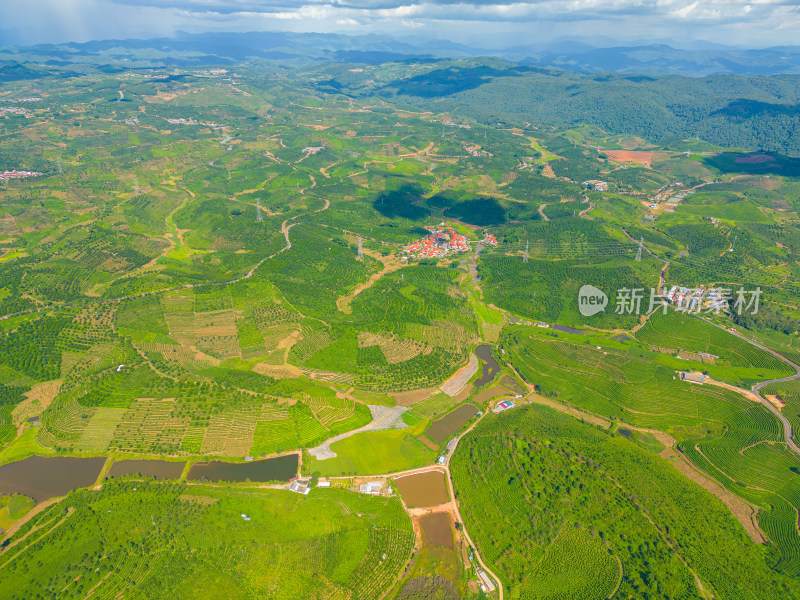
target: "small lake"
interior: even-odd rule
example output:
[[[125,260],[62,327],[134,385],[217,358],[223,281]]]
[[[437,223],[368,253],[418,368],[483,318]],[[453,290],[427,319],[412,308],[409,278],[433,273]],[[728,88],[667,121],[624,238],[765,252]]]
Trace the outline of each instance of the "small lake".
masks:
[[[120,477],[128,475],[137,475],[145,477],[153,477],[158,480],[169,479],[179,479],[182,472],[185,466],[186,462],[174,462],[159,460],[135,459],[123,460],[114,463],[108,473],[107,477],[110,478]]]
[[[421,517],[419,522],[426,539],[432,544],[446,547],[450,549],[454,548],[453,534],[450,517],[449,513],[431,513]]]
[[[195,463],[190,469],[187,479],[194,481],[203,481],[214,482],[218,481],[233,482],[243,482],[248,481],[255,482],[288,481],[297,476],[299,460],[297,453],[284,456],[263,460],[240,463],[232,463],[221,461],[213,461],[202,463]]]
[[[0,495],[18,493],[32,498],[38,503],[54,497],[62,496],[73,490],[94,485],[106,461],[105,457],[80,458],[74,457],[34,457],[0,466]]]
[[[426,431],[426,435],[436,443],[441,444],[473,418],[480,409],[476,406],[472,404],[464,404],[432,423]]]
[[[435,506],[448,502],[448,491],[444,473],[436,470],[401,477],[395,479],[395,485],[401,494],[406,505],[410,508],[417,508]]]
[[[481,377],[475,381],[475,385],[479,387],[491,382],[500,370],[499,364],[498,363],[492,354],[491,346],[487,345],[481,345],[476,348],[475,353],[478,358],[482,361],[482,370]]]

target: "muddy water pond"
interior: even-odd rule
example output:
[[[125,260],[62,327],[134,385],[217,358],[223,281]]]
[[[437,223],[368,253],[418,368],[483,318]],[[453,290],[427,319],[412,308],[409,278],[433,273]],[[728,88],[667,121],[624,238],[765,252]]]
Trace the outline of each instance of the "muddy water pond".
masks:
[[[422,531],[426,539],[432,544],[446,547],[451,549],[454,547],[453,534],[450,517],[449,513],[432,513],[422,516],[419,521]]]
[[[492,354],[491,346],[483,344],[477,347],[475,351],[476,356],[482,361],[482,370],[481,377],[475,381],[475,385],[479,387],[488,383],[491,382],[500,370],[499,364],[498,363]]]
[[[32,498],[38,503],[51,498],[64,495],[73,490],[93,485],[102,470],[106,457],[79,458],[75,457],[34,457],[0,466],[0,494],[9,494],[18,493]]]
[[[212,461],[205,463],[197,463],[192,466],[188,474],[189,480],[214,482],[218,481],[233,482],[242,482],[249,481],[253,482],[288,481],[297,476],[299,462],[297,453],[284,456],[256,461],[240,463],[232,463],[220,461]]]
[[[472,404],[465,404],[460,406],[443,417],[431,423],[426,432],[427,436],[437,443],[441,444],[466,424],[469,420],[473,418],[480,409],[476,406]]]
[[[576,334],[584,334],[584,330],[559,324],[552,324],[551,328],[562,332]]]
[[[153,477],[159,480],[166,479],[179,479],[182,472],[185,466],[186,462],[175,462],[159,460],[149,460],[145,459],[138,460],[122,460],[114,463],[108,473],[107,478],[121,477],[127,475],[137,475],[145,477]]]
[[[447,502],[449,497],[444,472],[436,470],[402,477],[395,479],[395,485],[401,494],[408,508],[419,508],[439,505]]]

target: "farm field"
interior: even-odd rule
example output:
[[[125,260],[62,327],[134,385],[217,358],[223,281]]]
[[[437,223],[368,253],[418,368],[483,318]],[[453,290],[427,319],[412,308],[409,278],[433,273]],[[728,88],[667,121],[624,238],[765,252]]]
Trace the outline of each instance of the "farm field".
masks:
[[[488,564],[502,579],[509,598],[605,598],[615,592],[621,597],[698,598],[709,592],[718,598],[774,598],[797,595],[797,583],[792,578],[775,572],[770,565],[770,553],[763,546],[753,543],[725,506],[687,479],[665,461],[632,442],[535,404],[486,419],[460,442],[451,465],[465,523]]]
[[[627,342],[621,348],[604,350],[541,336],[535,328],[520,328],[509,333],[505,343],[515,368],[538,393],[559,403],[614,421],[643,429],[664,432],[673,438],[678,448],[694,465],[726,489],[758,508],[757,519],[760,529],[774,543],[776,567],[789,574],[796,574],[800,555],[800,534],[784,525],[797,512],[797,479],[784,474],[800,467],[800,458],[789,449],[783,441],[781,424],[762,405],[731,391],[707,385],[697,385],[678,380],[674,367],[660,365],[655,354]]]
[[[165,62],[159,51],[79,50],[66,64],[0,53],[0,173],[26,171],[32,176],[0,176],[0,469],[14,474],[55,456],[64,473],[48,473],[22,496],[0,489],[0,528],[22,527],[0,546],[0,598],[219,598],[355,598],[485,600],[476,569],[481,558],[503,580],[506,598],[800,598],[800,459],[776,417],[744,390],[794,374],[786,363],[725,331],[732,328],[800,364],[800,184],[796,157],[677,138],[555,119],[541,123],[512,109],[528,97],[516,92],[497,114],[475,103],[492,87],[554,80],[533,65],[504,66],[501,58],[393,60],[391,51],[344,52],[331,63],[323,43],[314,58],[289,58],[280,45],[261,55],[210,67],[189,51]],[[653,312],[657,293],[673,286],[727,289],[731,302],[696,316]],[[800,392],[796,379],[764,387],[796,430],[800,432]],[[309,495],[246,485],[264,460],[287,465],[268,485],[309,484]],[[586,316],[577,294],[587,284],[608,295],[605,309]],[[348,488],[372,476],[395,486],[394,494],[358,495]],[[758,310],[738,310],[734,300],[737,288],[760,291]],[[450,457],[452,443],[479,418],[484,419]],[[490,412],[501,399],[513,399],[516,407],[498,416]],[[433,468],[445,473],[393,478],[402,471]],[[682,381],[681,371],[704,373],[703,385]],[[641,305],[625,305],[625,292],[641,291]],[[646,87],[651,83],[622,78],[613,85]],[[455,480],[456,498],[449,498],[448,471]],[[335,489],[315,488],[320,477]]]
[[[193,598],[214,596],[224,589],[228,598],[259,598],[268,592],[278,598],[327,597],[378,598],[409,558],[414,540],[410,521],[396,500],[364,497],[337,490],[316,491],[307,497],[274,490],[250,490],[136,482],[107,483],[100,492],[76,491],[60,504],[43,511],[19,530],[2,556],[3,577],[0,586],[0,595],[10,599],[35,598],[45,594],[77,593],[113,597],[119,594],[136,598]],[[35,573],[27,567],[30,563],[39,564]],[[37,535],[37,543],[31,544],[29,534]]]

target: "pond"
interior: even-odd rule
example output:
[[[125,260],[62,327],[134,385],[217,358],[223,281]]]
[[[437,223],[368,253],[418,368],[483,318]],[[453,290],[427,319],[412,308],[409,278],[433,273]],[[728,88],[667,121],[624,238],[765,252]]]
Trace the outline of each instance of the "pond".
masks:
[[[567,333],[578,334],[584,334],[583,330],[563,325],[559,324],[554,324],[550,327],[553,329]]]
[[[449,500],[445,475],[442,471],[434,470],[395,479],[395,485],[401,494],[406,505],[410,508],[417,508],[441,505]]]
[[[453,534],[450,517],[449,513],[431,513],[421,517],[419,522],[425,537],[431,544],[442,546],[452,549],[454,547]]]
[[[114,463],[108,473],[107,478],[121,477],[127,475],[139,475],[145,477],[153,477],[159,480],[166,479],[179,479],[182,472],[185,466],[186,462],[173,462],[160,460],[134,459],[130,460],[122,460]]]
[[[233,463],[221,461],[212,461],[205,463],[195,463],[190,469],[187,479],[198,481],[253,482],[288,481],[297,476],[299,461],[297,453],[263,460],[240,463]]]
[[[430,424],[426,432],[427,436],[440,445],[466,424],[469,420],[473,418],[480,409],[476,406],[472,404],[464,404]]]
[[[481,345],[476,348],[475,353],[478,358],[482,360],[482,370],[481,377],[475,381],[475,385],[479,387],[484,385],[492,381],[499,371],[500,368],[498,363],[492,354],[491,346],[487,345]]]
[[[0,495],[18,493],[32,498],[38,503],[54,497],[62,496],[73,490],[94,485],[105,463],[106,457],[79,458],[75,457],[34,457],[0,466]]]

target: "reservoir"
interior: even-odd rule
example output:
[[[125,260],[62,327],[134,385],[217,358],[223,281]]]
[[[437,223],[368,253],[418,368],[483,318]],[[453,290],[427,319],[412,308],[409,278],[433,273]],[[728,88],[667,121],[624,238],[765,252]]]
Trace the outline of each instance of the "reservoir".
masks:
[[[492,355],[491,346],[483,344],[477,347],[475,351],[476,356],[482,361],[482,373],[480,378],[475,381],[475,385],[479,387],[491,382],[499,371],[499,365],[496,360]]]
[[[401,494],[407,506],[411,508],[426,507],[439,505],[448,501],[448,492],[444,472],[436,470],[395,478],[395,485]]]
[[[233,482],[268,482],[275,481],[288,482],[297,475],[299,461],[297,453],[264,460],[240,463],[232,463],[220,461],[212,461],[204,463],[195,463],[190,469],[187,479],[194,481],[203,481],[214,482],[218,481]]]
[[[470,404],[463,404],[440,419],[431,423],[426,433],[436,443],[441,444],[462,427],[475,416],[479,410],[477,406]]]
[[[93,485],[105,464],[106,457],[79,458],[73,457],[34,457],[0,466],[0,494],[9,494],[18,493],[32,498],[38,503],[54,497],[62,496],[73,490]]]
[[[107,478],[121,477],[127,475],[137,475],[145,477],[153,477],[158,480],[167,479],[179,479],[182,472],[185,466],[186,462],[174,462],[159,460],[153,460],[142,459],[138,460],[123,460],[114,463],[108,473]]]

